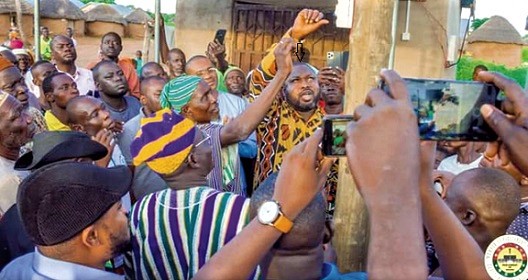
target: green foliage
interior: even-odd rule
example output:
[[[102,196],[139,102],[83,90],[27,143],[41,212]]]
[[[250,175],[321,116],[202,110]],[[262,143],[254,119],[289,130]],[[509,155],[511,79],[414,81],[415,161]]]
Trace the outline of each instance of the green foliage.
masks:
[[[162,13],[162,17],[166,26],[174,26],[175,24],[174,25],[175,14],[166,14]],[[155,14],[153,12],[147,11],[146,11],[153,20],[155,18]]]
[[[82,0],[80,1],[84,3],[85,4],[87,4],[93,2],[98,3],[115,4],[115,0]]]
[[[491,62],[473,59],[469,57],[462,57],[457,65],[456,80],[472,80],[472,77],[475,66],[480,65],[485,65],[489,70],[501,73],[513,79],[519,83],[523,88],[526,86],[526,82],[528,71],[528,66],[524,65],[519,67],[513,68],[507,68],[506,66],[502,65],[495,64]]]
[[[522,62],[524,63],[528,63],[528,47],[523,47],[522,52]]]
[[[483,24],[490,19],[488,18],[477,19],[479,18],[475,19],[474,19],[471,24],[471,30],[473,30],[473,31],[477,29]]]

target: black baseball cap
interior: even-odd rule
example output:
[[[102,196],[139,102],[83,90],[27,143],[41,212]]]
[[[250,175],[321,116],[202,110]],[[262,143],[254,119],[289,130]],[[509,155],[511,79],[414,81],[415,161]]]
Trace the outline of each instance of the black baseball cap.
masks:
[[[102,216],[129,191],[133,176],[129,168],[125,166],[110,168],[104,168],[85,162],[66,162],[62,161],[45,166],[35,171],[23,180],[18,188],[17,203],[18,209],[25,228],[29,236],[35,244],[47,246],[59,244],[70,239],[95,222]]]
[[[93,160],[98,160],[107,155],[108,151],[102,144],[92,140],[87,134],[73,131],[47,131],[35,135],[33,139],[33,147],[31,151],[21,156],[16,162],[14,166],[15,170],[33,170],[41,167],[45,165],[68,159],[83,158],[89,158]]]

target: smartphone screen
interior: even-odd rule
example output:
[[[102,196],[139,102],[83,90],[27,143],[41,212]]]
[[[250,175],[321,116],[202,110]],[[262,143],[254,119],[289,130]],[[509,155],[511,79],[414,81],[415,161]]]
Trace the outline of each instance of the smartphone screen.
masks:
[[[218,29],[216,32],[214,40],[216,40],[221,44],[223,45],[224,43],[226,32],[226,30],[224,29]]]
[[[500,101],[498,97],[498,90],[494,85],[476,82],[468,81],[429,80],[425,79],[404,79],[408,89],[415,112],[417,115],[421,140],[454,141],[493,141],[497,139],[497,135],[494,132],[487,124],[480,113],[480,107],[485,104],[491,104],[500,108]],[[384,85],[384,90],[388,93],[388,88]]]
[[[324,118],[323,123],[324,128],[323,135],[323,144],[322,142],[323,153],[327,156],[346,156],[346,151],[345,147],[346,145],[346,128],[349,122],[353,120],[352,116],[342,115],[329,115]]]

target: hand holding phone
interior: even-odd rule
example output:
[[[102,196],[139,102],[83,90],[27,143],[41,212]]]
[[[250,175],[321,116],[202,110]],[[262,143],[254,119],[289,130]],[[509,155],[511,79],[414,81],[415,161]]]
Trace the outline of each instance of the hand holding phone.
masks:
[[[405,82],[417,117],[421,140],[448,141],[496,141],[497,135],[484,120],[480,112],[480,107],[485,104],[491,104],[500,108],[501,102],[498,88],[492,84],[469,81],[460,81],[404,78]],[[388,87],[382,84],[381,88],[390,95]]]
[[[323,132],[322,149],[325,156],[335,157],[344,156],[346,155],[346,142],[347,138],[346,129],[349,122],[353,120],[353,116],[349,115],[326,115],[323,120]]]

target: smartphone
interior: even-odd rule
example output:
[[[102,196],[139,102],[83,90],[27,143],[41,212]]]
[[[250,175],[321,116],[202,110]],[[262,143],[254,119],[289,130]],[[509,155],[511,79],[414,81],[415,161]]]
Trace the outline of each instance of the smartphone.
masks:
[[[329,51],[331,52],[327,52],[327,57],[326,66],[336,68],[334,67],[338,67],[346,71],[348,64],[349,51],[339,51],[341,52],[333,51]]]
[[[328,115],[323,118],[323,132],[322,149],[325,156],[337,157],[346,155],[346,151],[345,147],[346,143],[346,128],[349,122],[353,120],[353,116],[349,115]]]
[[[215,34],[214,40],[216,41],[216,40],[222,45],[224,45],[224,42],[226,33],[226,29],[218,29]]]
[[[418,119],[418,124],[421,140],[448,141],[494,141],[498,138],[496,134],[489,126],[483,118],[480,112],[480,107],[485,104],[490,104],[500,108],[504,98],[499,94],[499,89],[492,84],[470,81],[439,80],[406,78],[404,80],[407,86],[414,109]],[[382,83],[381,87],[386,92],[390,94],[389,87]]]

